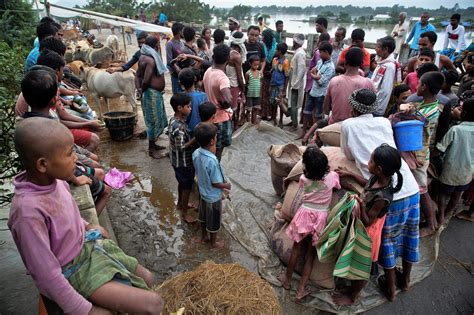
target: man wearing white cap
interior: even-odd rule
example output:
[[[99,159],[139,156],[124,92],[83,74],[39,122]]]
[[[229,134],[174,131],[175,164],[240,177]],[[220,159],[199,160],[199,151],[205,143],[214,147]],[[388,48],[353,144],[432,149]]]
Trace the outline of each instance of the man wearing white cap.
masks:
[[[231,37],[235,32],[241,32],[240,22],[235,18],[233,17],[229,17],[228,20],[230,33]]]
[[[295,52],[290,64],[289,85],[289,99],[291,110],[291,117],[292,129],[296,131],[298,124],[298,108],[302,107],[304,99],[304,91],[306,79],[305,80],[306,70],[306,53],[303,47],[304,42],[305,38],[303,34],[295,34],[293,37],[293,48]]]

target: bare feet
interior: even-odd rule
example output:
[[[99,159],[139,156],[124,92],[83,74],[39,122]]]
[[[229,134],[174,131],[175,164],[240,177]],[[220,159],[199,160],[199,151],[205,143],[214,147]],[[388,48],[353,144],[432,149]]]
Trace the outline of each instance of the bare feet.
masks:
[[[277,276],[277,278],[280,282],[283,288],[287,290],[288,290],[292,287],[291,286],[288,279],[287,280],[286,272],[282,272],[281,274]]]
[[[197,219],[188,214],[184,215],[181,216],[181,217],[186,223],[191,224],[197,222]]]
[[[403,275],[403,271],[398,268],[395,268],[396,282],[397,286],[401,289],[401,291],[405,292],[409,290],[409,284],[405,279]]]
[[[455,216],[459,219],[465,220],[470,222],[474,222],[474,212],[466,211],[462,211]]]
[[[419,237],[422,238],[433,235],[435,232],[436,231],[432,228],[428,227],[424,227],[419,229]]]
[[[395,299],[395,290],[392,291],[389,287],[388,289],[388,287],[385,276],[383,275],[378,278],[378,283],[382,291],[387,299],[391,302],[393,302]]]
[[[340,293],[332,296],[332,299],[335,304],[340,306],[345,305],[350,305],[354,304],[355,301],[350,294],[346,293]]]
[[[308,288],[310,287],[306,287],[301,291],[302,290],[297,290],[296,295],[296,301],[300,301],[312,293],[311,289]]]
[[[225,243],[223,239],[215,239],[217,240],[213,243],[215,244],[211,244],[211,248],[214,249],[222,249],[224,247]]]
[[[194,236],[193,238],[192,236],[192,242],[194,243],[203,244],[211,242],[209,241],[211,240],[207,237],[203,238],[198,236]]]

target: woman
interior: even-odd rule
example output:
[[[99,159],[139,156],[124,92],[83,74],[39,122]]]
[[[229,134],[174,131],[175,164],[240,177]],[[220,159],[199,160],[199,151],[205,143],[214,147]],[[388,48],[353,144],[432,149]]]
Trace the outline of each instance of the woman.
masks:
[[[275,55],[277,43],[274,37],[274,32],[270,29],[265,29],[262,34],[263,40],[263,47],[264,49],[266,62],[265,67],[263,70],[263,75],[261,89],[261,118],[264,120],[270,120],[271,116],[272,110],[270,102],[271,78],[271,69],[272,61]]]
[[[211,53],[214,47],[214,43],[213,45],[211,38],[212,38],[212,32],[210,28],[209,27],[205,27],[202,31],[201,36],[201,38],[205,40],[207,46],[209,59],[212,59],[212,53]]]
[[[407,33],[409,27],[409,23],[410,22],[406,21],[407,13],[405,12],[401,12],[399,16],[399,23],[395,25],[392,31],[392,37],[394,37],[396,45],[396,47],[393,53],[394,53],[395,57],[397,58],[400,53],[401,48],[403,44],[405,41]]]

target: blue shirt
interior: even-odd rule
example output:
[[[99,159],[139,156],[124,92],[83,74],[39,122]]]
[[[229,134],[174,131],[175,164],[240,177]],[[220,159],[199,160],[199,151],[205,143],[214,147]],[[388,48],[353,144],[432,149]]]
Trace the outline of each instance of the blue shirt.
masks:
[[[194,128],[197,124],[201,122],[201,120],[199,114],[199,108],[201,104],[208,101],[208,99],[207,94],[201,91],[194,91],[190,93],[187,94],[191,97],[191,106],[192,110],[190,115],[187,117],[188,131],[192,138]]]
[[[419,49],[418,44],[419,39],[421,34],[425,32],[431,31],[436,32],[436,31],[435,27],[431,24],[429,22],[426,26],[422,27],[421,23],[419,20],[412,29],[407,39],[407,43],[409,43],[412,38],[413,38],[410,48],[414,50],[418,50]]]
[[[37,64],[37,60],[40,53],[39,50],[39,46],[37,47],[35,46],[30,52],[27,57],[25,64],[25,72],[29,70],[32,67]]]
[[[193,162],[198,182],[198,186],[200,195],[203,200],[209,203],[213,203],[221,200],[222,194],[222,189],[214,187],[211,184],[224,183],[224,176],[218,160],[213,153],[201,147],[200,146],[192,155]]]
[[[324,61],[321,58],[317,63],[316,67],[321,76],[320,80],[313,80],[313,84],[309,94],[313,97],[320,97],[326,95],[329,82],[335,75],[335,68],[334,64],[331,59]]]
[[[160,13],[159,18],[159,22],[160,24],[164,24],[167,20],[167,15],[164,13]]]

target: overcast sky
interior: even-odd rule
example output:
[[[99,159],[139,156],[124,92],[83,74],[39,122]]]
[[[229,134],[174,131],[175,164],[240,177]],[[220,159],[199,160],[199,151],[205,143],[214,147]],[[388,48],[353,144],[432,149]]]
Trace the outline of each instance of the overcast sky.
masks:
[[[419,0],[415,1],[411,0],[386,0],[382,1],[368,0],[358,0],[356,2],[358,6],[370,6],[374,7],[381,6],[391,6],[397,4],[407,6],[417,5],[417,7],[432,8],[437,8],[442,5],[449,7],[453,7],[456,2],[463,8],[474,5],[472,0],[445,1],[447,0]],[[218,7],[231,7],[240,4],[256,6],[254,5],[280,5],[284,2],[276,0],[200,0],[206,3]],[[296,2],[286,2],[283,4],[287,6],[291,5],[308,6],[312,4],[315,6],[318,5],[347,5],[356,3],[352,0],[325,0],[320,2],[312,0],[300,0]],[[88,2],[85,0],[49,0],[53,3],[66,6],[83,5]],[[144,2],[150,2],[153,0],[141,0]]]

